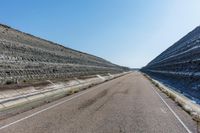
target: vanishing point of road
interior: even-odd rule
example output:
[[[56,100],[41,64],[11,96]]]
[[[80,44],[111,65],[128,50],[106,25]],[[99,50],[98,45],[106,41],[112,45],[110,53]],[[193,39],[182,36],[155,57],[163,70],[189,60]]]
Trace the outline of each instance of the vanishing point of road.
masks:
[[[8,118],[0,121],[0,133],[184,133],[197,132],[196,124],[186,112],[185,112],[164,94],[157,89],[139,72],[132,72],[132,73],[90,88],[70,96],[65,97],[56,101]]]

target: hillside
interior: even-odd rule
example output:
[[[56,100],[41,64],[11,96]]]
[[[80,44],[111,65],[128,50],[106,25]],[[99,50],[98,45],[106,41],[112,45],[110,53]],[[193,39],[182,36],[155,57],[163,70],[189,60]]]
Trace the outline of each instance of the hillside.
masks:
[[[167,84],[168,85],[187,96],[199,102],[200,98],[200,27],[197,27],[192,31],[173,45],[166,50],[153,60],[146,66],[141,70],[143,71]]]
[[[14,84],[18,83],[19,84],[24,82],[41,81],[51,79],[65,79],[77,77],[82,77],[99,74],[115,73],[119,73],[127,70],[129,68],[122,67],[111,63],[99,57],[94,56],[89,54],[74,50],[52,42],[48,41],[20,31],[14,29],[5,25],[0,25],[0,85],[10,84]]]

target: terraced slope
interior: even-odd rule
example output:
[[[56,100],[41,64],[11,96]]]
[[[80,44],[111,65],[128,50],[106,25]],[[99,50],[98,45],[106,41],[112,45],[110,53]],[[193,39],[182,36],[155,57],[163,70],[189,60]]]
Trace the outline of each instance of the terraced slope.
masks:
[[[196,101],[200,100],[200,27],[198,27],[177,42],[162,53],[152,61],[145,67],[141,70],[149,74],[173,87],[177,90],[192,98],[198,100]]]
[[[101,58],[64,47],[58,44],[36,37],[16,30],[4,25],[0,25],[0,84],[23,83],[21,82],[40,80],[69,78],[76,77],[81,77],[85,76],[98,74],[117,73],[128,70],[127,68],[116,65],[109,62]]]

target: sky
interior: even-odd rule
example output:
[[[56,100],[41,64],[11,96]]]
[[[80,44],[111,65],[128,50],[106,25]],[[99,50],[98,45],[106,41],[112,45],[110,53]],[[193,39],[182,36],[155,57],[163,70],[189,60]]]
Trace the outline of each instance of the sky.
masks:
[[[92,54],[103,58],[119,65],[127,66],[133,68],[139,68],[144,66],[166,49],[196,27],[200,25],[200,0],[0,0],[0,23],[8,25],[14,28],[34,35],[60,44],[74,49]]]

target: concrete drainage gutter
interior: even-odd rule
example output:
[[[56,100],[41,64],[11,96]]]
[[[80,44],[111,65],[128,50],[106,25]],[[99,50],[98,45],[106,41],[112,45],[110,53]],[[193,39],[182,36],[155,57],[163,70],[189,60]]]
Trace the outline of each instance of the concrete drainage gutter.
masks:
[[[97,75],[96,77],[84,80],[80,80],[76,78],[74,79],[76,80],[69,82],[71,83],[52,83],[51,86],[47,86],[46,88],[38,90],[34,89],[34,88],[21,90],[15,91],[17,90],[13,90],[6,92],[0,92],[0,119],[4,118],[6,116],[18,113],[23,111],[28,110],[43,104],[46,103],[53,101],[80,91],[86,89],[90,87],[121,76],[122,76],[129,73],[127,72],[123,72],[125,73],[116,74],[114,75],[108,74],[108,76],[103,76]]]
[[[143,73],[144,76],[148,79],[160,90],[168,96],[173,100],[179,105],[184,109],[182,110],[184,110],[190,114],[195,121],[200,122],[200,105],[193,103],[192,100],[189,99],[183,95],[173,90],[168,87],[167,87],[158,81],[153,79],[149,76]]]

